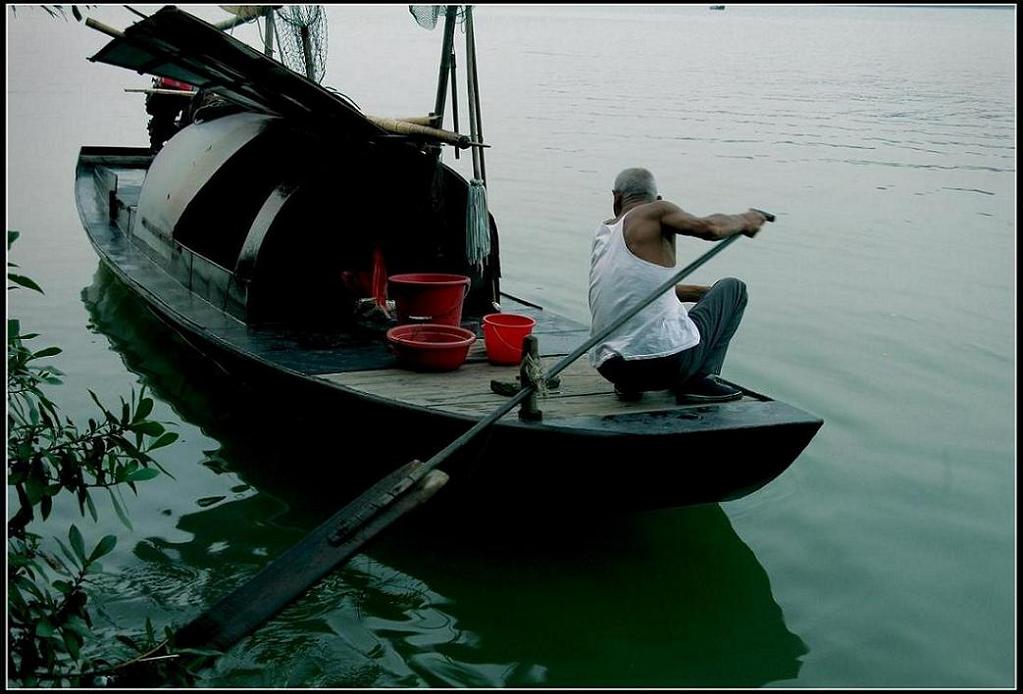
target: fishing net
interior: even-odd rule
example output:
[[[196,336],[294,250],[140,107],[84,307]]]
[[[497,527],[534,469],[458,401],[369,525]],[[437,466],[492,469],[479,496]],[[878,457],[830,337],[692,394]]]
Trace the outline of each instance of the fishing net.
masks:
[[[416,22],[423,28],[431,30],[435,27],[440,17],[445,16],[446,12],[448,6],[438,5],[410,5],[409,9]],[[465,14],[465,6],[454,6],[458,9],[455,10],[456,21],[460,24],[464,22]]]
[[[322,6],[316,5],[288,5],[277,10],[276,15],[279,21],[277,36],[281,62],[289,68],[317,82],[322,81],[325,71],[327,44],[327,22]],[[307,59],[309,68],[307,72]]]
[[[425,29],[431,30],[436,26],[438,18],[443,14],[444,6],[436,5],[410,5],[409,9],[418,24]]]

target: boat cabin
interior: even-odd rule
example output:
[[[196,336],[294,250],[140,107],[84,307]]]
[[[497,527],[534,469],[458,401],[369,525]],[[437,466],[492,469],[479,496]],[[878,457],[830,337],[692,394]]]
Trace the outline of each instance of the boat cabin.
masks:
[[[368,297],[372,275],[429,272],[462,274],[471,278],[464,313],[477,316],[493,311],[499,295],[499,261],[496,223],[488,212],[490,254],[480,266],[465,259],[468,182],[440,160],[441,145],[427,138],[391,133],[375,125],[337,95],[271,61],[261,60],[262,71],[246,77],[243,89],[225,76],[246,68],[245,59],[263,57],[237,41],[231,54],[216,50],[226,38],[217,30],[169,6],[131,28],[92,59],[181,79],[228,100],[231,106],[197,110],[193,123],[172,137],[156,154],[140,186],[138,201],[123,229],[192,291],[244,322],[343,325],[355,319],[358,300]],[[168,65],[154,67],[169,43],[180,41],[194,49],[188,56],[167,56]]]

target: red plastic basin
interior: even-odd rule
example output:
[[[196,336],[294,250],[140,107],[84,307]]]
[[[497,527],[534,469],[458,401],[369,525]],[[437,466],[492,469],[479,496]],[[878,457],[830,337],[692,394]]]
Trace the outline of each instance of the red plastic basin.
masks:
[[[386,335],[391,347],[400,363],[407,368],[423,371],[446,371],[458,369],[466,360],[469,349],[477,338],[472,331],[456,326],[437,324],[410,324],[397,326],[388,330]]]

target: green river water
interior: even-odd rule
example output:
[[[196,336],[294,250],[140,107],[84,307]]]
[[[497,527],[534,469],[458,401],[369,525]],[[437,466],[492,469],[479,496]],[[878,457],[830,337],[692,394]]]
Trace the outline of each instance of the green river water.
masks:
[[[752,296],[723,375],[822,417],[826,425],[790,469],[764,489],[744,499],[717,505],[556,524],[531,523],[528,499],[517,518],[473,517],[438,501],[392,531],[219,660],[202,684],[216,686],[561,686],[1010,687],[1015,683],[1016,265],[1015,14],[1014,10],[822,7],[535,7],[479,6],[476,23],[491,208],[502,232],[503,288],[585,323],[590,234],[610,213],[610,182],[627,165],[651,168],[665,197],[698,214],[765,208],[779,215],[756,239],[737,242],[691,278],[705,284],[727,274],[745,279]],[[317,484],[323,471],[386,455],[385,437],[369,442],[337,421],[311,426],[300,402],[269,402],[245,390],[166,330],[100,266],[77,217],[73,194],[74,165],[80,145],[146,145],[143,98],[123,89],[148,86],[148,77],[86,61],[106,42],[102,35],[27,8],[7,18],[7,226],[22,233],[12,257],[47,293],[9,292],[8,314],[66,351],[55,361],[68,378],[53,394],[72,417],[90,414],[89,387],[108,402],[145,383],[158,397],[155,415],[182,435],[159,459],[176,477],[146,481],[129,503],[133,532],[104,507],[96,524],[69,508],[56,508],[50,531],[76,521],[92,543],[110,531],[121,537],[94,600],[99,634],[138,630],[147,615],[159,626],[184,623],[316,526],[353,492]],[[424,113],[432,106],[441,33],[417,28],[403,4],[365,8],[330,6],[327,78],[369,113],[396,116]],[[132,15],[113,5],[92,11],[99,20],[123,28]],[[708,246],[680,240],[679,256],[688,262]],[[235,35],[257,45],[255,29],[243,26]],[[219,21],[222,11],[208,6],[195,13]]]

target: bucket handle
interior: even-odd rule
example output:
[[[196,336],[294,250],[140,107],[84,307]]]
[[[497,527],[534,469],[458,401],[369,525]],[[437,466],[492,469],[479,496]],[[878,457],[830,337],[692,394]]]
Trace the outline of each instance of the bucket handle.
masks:
[[[409,315],[407,320],[414,321],[423,322],[423,323],[432,321],[435,317],[433,315],[425,316],[419,316]],[[471,288],[471,280],[467,280],[465,284],[462,302],[468,294]]]
[[[522,350],[522,344],[516,345],[518,346],[512,344],[501,335],[501,332],[496,325],[493,327],[492,334],[506,347],[516,350]],[[536,326],[535,322],[530,326],[530,331],[523,335],[523,339],[532,333],[532,329]]]

